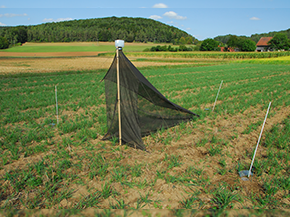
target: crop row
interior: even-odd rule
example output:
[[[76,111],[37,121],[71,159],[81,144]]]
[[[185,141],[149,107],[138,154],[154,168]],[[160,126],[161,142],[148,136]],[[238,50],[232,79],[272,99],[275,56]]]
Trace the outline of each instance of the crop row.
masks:
[[[125,52],[126,55],[130,57],[147,57],[178,58],[207,58],[228,59],[244,59],[265,58],[271,58],[276,57],[289,56],[290,52],[288,51],[284,51],[286,52],[175,52],[142,52],[144,53],[136,52]],[[102,53],[97,56],[111,56],[114,54],[112,53]]]
[[[8,157],[7,163],[17,159],[24,153],[32,153],[25,150],[28,143],[34,150],[33,141],[49,143],[54,134],[53,127],[56,123],[54,85],[58,85],[58,99],[61,124],[57,127],[59,134],[63,135],[74,132],[78,142],[104,135],[106,131],[106,119],[104,89],[103,83],[99,83],[103,74],[61,74],[57,76],[42,76],[7,79],[2,79],[1,88],[2,92],[1,97],[2,103],[0,108],[1,112],[1,122],[0,135],[3,139],[0,144],[1,149],[9,151],[4,155]],[[209,113],[204,109],[213,104],[220,81],[224,80],[215,114],[235,114],[260,105],[267,106],[268,101],[273,101],[272,107],[290,106],[289,89],[290,74],[287,66],[268,66],[239,64],[224,65],[195,68],[166,69],[160,68],[155,70],[147,69],[142,71],[155,87],[173,102],[191,110],[205,118]],[[22,88],[14,88],[17,86]]]

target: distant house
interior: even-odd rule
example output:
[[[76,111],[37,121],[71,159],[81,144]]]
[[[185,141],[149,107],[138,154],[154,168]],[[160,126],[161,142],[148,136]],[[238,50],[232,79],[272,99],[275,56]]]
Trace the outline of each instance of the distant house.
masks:
[[[230,52],[235,52],[236,50],[230,47],[229,46],[227,51]],[[225,51],[225,47],[220,47],[218,44],[218,48],[219,46],[221,50],[223,53]]]
[[[268,42],[274,37],[261,37],[257,44],[256,45],[256,51],[258,52],[262,52],[270,50],[269,49],[269,47]]]

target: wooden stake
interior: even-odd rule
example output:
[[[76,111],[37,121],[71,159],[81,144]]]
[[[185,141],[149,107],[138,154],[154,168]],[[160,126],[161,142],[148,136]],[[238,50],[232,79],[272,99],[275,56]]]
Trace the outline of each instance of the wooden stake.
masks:
[[[118,106],[118,111],[119,127],[119,145],[122,145],[122,141],[121,128],[121,114],[120,97],[120,84],[119,67],[119,49],[118,47],[116,52],[117,60],[117,90]]]

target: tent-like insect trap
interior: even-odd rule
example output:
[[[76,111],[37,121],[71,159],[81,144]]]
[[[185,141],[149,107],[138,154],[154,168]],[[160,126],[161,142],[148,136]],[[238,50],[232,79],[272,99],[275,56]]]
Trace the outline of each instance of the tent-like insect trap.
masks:
[[[122,49],[124,46],[124,40],[115,40],[115,47],[119,49],[119,50],[123,50]]]
[[[170,101],[157,90],[141,73],[124,54],[122,50],[124,46],[124,40],[115,40],[116,54],[112,63],[107,73],[104,78],[105,84],[106,109],[107,117],[107,126],[108,130],[103,139],[119,138],[119,144],[125,143],[131,146],[138,148],[142,150],[146,150],[142,137],[147,135],[159,129],[172,127],[182,122],[193,120],[193,117],[198,115]]]

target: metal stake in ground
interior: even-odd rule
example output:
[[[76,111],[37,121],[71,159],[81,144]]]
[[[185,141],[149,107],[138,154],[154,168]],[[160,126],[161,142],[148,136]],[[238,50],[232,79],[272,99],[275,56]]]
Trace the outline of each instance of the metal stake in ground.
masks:
[[[55,92],[56,106],[56,110],[57,120],[57,124],[59,124],[58,111],[58,107],[57,94],[57,86],[55,86]]]
[[[261,137],[265,124],[267,117],[271,104],[271,103],[270,101],[268,108],[267,113],[266,113],[264,121],[262,127],[259,138],[258,139],[258,140],[254,154],[251,164],[248,175],[249,178],[251,174],[251,170],[254,162],[255,157],[258,147]]]
[[[218,96],[223,82],[223,80],[222,80],[220,85],[218,91],[214,104],[212,111],[214,111],[214,110]]]

